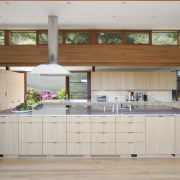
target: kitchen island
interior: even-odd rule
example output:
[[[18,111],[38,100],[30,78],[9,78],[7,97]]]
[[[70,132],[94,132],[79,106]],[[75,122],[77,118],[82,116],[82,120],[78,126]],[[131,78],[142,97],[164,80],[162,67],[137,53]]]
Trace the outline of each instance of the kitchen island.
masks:
[[[104,112],[102,106],[73,106],[69,108],[47,108],[38,110],[31,113],[19,114],[12,113],[11,110],[0,112],[0,154],[6,156],[10,155],[25,156],[32,156],[36,155],[41,156],[84,156],[116,156],[114,157],[129,156],[137,157],[145,156],[174,156],[178,157],[180,153],[180,110],[176,108],[165,106],[156,105],[152,106],[142,105],[136,106],[131,106],[131,111],[127,108],[123,108],[119,107],[118,111],[111,112],[113,110],[108,109]]]

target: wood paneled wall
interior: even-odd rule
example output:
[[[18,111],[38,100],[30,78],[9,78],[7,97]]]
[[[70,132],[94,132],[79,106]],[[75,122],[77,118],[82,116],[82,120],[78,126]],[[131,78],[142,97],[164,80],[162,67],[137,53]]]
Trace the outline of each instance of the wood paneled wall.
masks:
[[[180,66],[180,46],[163,46],[141,45],[59,45],[59,64],[66,66]],[[0,65],[13,66],[33,65],[37,65],[41,63],[48,63],[48,45],[35,46],[0,46]]]

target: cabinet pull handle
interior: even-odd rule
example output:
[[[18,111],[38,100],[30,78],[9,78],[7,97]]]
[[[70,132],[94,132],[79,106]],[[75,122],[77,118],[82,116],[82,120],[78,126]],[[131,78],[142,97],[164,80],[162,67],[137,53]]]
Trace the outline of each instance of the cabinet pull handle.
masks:
[[[106,124],[106,122],[101,122],[101,124]]]
[[[81,122],[77,122],[76,124],[81,124]]]
[[[99,143],[105,144],[105,142],[101,142]]]
[[[53,142],[51,143],[56,144],[58,142]]]
[[[81,132],[76,132],[79,134],[81,134]]]
[[[81,142],[76,142],[77,144],[81,144]]]
[[[32,124],[32,122],[27,122],[30,124]]]
[[[105,132],[100,132],[103,134],[105,134]]]
[[[1,124],[6,124],[6,122],[1,122]]]
[[[32,144],[32,142],[27,142],[30,144]]]
[[[128,132],[129,134],[133,134],[133,132]]]
[[[129,122],[127,123],[132,124],[134,122]]]
[[[127,143],[132,144],[134,142],[129,142]]]

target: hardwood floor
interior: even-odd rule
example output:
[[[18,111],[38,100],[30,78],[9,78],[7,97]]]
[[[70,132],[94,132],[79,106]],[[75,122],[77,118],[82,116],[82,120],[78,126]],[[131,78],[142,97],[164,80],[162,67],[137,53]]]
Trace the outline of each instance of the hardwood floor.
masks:
[[[81,158],[68,158],[46,159],[35,158],[33,159],[26,159],[0,159],[0,180],[122,180],[175,180],[180,179],[180,159],[134,159],[102,158],[97,159]]]

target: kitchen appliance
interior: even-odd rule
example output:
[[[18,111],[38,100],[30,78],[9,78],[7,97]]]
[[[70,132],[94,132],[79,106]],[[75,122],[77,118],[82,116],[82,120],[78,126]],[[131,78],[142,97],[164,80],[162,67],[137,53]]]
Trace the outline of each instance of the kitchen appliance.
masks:
[[[56,16],[49,16],[48,19],[48,63],[46,64],[41,64],[36,67],[32,70],[31,74],[40,75],[45,75],[66,76],[70,75],[70,72],[68,71],[63,67],[58,64],[58,17]]]
[[[134,92],[129,92],[128,97],[128,101],[134,101],[135,99],[135,97]]]
[[[144,101],[148,101],[148,97],[147,92],[144,92]]]
[[[138,92],[137,95],[137,101],[144,101],[144,93],[142,92]]]
[[[107,102],[107,96],[103,95],[104,96],[97,96],[97,102]]]

